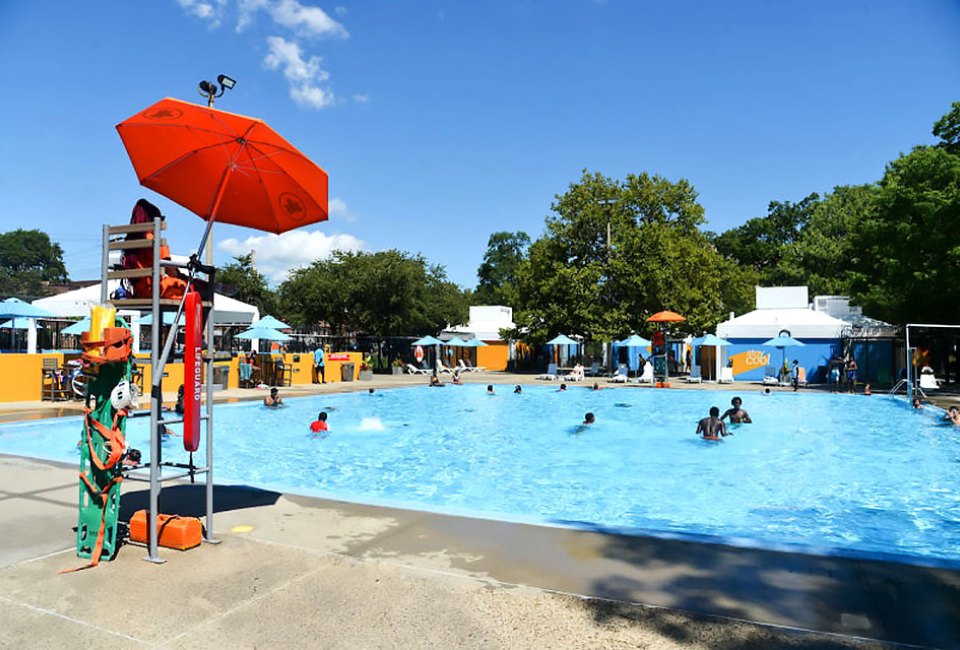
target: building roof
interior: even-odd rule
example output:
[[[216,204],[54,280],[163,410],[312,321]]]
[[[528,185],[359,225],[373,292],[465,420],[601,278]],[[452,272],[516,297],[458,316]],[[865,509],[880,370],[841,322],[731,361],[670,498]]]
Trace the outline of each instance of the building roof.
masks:
[[[843,331],[848,325],[843,321],[822,312],[814,311],[808,308],[794,308],[790,309],[759,309],[717,324],[716,336],[727,339],[761,338],[765,339],[775,337],[783,330],[787,330],[793,338],[833,339],[840,338]]]

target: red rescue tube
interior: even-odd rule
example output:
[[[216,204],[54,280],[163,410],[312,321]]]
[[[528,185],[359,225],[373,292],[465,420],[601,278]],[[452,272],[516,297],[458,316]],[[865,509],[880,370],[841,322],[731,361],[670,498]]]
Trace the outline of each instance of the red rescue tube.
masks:
[[[203,365],[202,360],[202,307],[200,295],[195,291],[191,291],[186,295],[184,308],[185,318],[184,379],[184,408],[183,441],[184,449],[190,452],[196,451],[199,447],[200,433],[201,398]]]

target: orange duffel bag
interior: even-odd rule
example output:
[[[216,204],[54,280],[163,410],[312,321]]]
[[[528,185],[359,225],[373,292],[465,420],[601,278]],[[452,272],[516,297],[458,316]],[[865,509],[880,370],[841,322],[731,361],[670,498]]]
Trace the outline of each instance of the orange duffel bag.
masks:
[[[172,515],[158,514],[158,545],[179,550],[186,550],[198,546],[202,543],[202,526],[200,520],[194,517],[182,517],[178,515]],[[147,525],[147,510],[138,510],[132,517],[129,523],[129,536],[131,541],[145,544],[149,542],[149,533]]]

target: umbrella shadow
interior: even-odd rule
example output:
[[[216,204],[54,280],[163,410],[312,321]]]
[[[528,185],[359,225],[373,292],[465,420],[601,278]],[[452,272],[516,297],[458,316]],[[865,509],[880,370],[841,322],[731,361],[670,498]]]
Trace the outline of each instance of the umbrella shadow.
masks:
[[[214,485],[214,513],[251,508],[275,504],[280,497],[280,493],[241,485]],[[161,492],[159,512],[174,514],[187,517],[202,517],[206,515],[206,488],[204,484],[178,485],[164,488]],[[135,512],[149,509],[150,489],[143,489],[122,494],[118,520],[128,522]]]

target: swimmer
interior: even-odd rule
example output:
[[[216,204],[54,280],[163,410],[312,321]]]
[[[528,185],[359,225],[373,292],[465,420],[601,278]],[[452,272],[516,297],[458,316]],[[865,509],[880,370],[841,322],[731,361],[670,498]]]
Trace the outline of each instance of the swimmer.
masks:
[[[912,408],[916,410],[923,409],[924,407],[919,397],[914,397],[912,401]]]
[[[486,394],[489,395],[495,395],[495,391],[493,385],[488,385],[487,387]]]
[[[945,415],[945,419],[955,425],[960,426],[960,407],[955,406],[951,406]]]
[[[731,401],[732,408],[731,408],[724,412],[720,419],[724,420],[729,416],[731,423],[753,423],[749,415],[742,407],[742,399],[738,396],[734,396]]]
[[[277,387],[272,387],[268,396],[264,398],[264,405],[268,407],[275,408],[279,407],[283,405],[283,400],[280,398]]]
[[[375,389],[371,388],[368,391],[368,393],[369,395],[373,395],[375,393]]]
[[[561,383],[559,388],[558,388],[557,392],[565,392],[567,388],[565,383]]]
[[[706,439],[715,439],[721,436],[734,435],[727,432],[724,422],[718,417],[720,414],[718,407],[712,406],[709,411],[709,416],[700,420],[697,427],[696,435],[702,435]]]
[[[131,448],[123,455],[122,465],[133,468],[138,467],[142,458],[141,452],[137,449]]]
[[[771,390],[768,386],[767,388],[764,388],[763,392],[764,396],[768,396],[771,395]]]
[[[522,394],[522,388],[520,384],[516,385],[514,390],[514,394]]]
[[[445,386],[440,380],[436,372],[430,376],[429,385],[431,387],[440,387]]]
[[[591,390],[597,391],[600,390],[601,390],[605,387],[600,386],[596,381],[591,388]]]
[[[872,395],[871,385],[868,383],[869,384],[865,384],[864,391],[863,395],[868,396]]]
[[[313,422],[309,425],[311,430],[314,434],[324,433],[329,431],[327,423],[327,413],[322,411],[318,415],[317,420]]]
[[[595,415],[591,412],[587,412],[584,417],[583,425],[591,425],[595,423]]]

